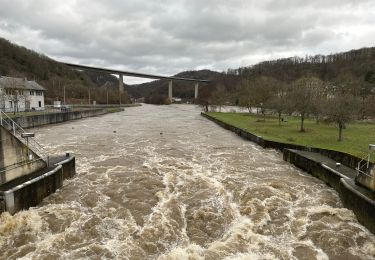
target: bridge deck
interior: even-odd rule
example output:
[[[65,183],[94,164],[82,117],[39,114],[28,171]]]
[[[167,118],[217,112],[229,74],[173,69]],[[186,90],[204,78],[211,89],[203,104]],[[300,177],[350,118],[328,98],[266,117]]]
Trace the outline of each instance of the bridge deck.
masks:
[[[127,76],[143,78],[156,79],[174,80],[177,81],[186,81],[200,83],[210,83],[210,81],[208,80],[189,78],[178,77],[170,76],[166,76],[150,74],[120,70],[111,69],[82,65],[67,63],[61,62],[61,63],[70,67],[73,68],[81,70],[90,70],[95,71],[104,72],[112,74],[117,74]]]

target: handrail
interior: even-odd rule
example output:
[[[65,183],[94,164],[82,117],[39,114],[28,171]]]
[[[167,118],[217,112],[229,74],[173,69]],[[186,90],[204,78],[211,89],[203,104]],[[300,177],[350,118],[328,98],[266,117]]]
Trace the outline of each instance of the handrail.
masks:
[[[7,129],[19,140],[24,144],[28,146],[31,150],[44,160],[47,164],[48,166],[49,162],[49,156],[47,152],[44,149],[37,141],[33,139],[29,139],[29,143],[27,144],[25,140],[26,139],[22,137],[22,134],[26,132],[24,129],[5,113],[4,111],[0,110],[0,124]],[[5,119],[2,117],[5,116]]]
[[[369,152],[367,156],[364,157],[358,162],[356,170],[357,170],[357,177],[362,174],[363,175],[368,176],[366,177],[374,178],[374,176],[370,175],[368,172],[368,171],[370,168],[370,158],[371,152]]]

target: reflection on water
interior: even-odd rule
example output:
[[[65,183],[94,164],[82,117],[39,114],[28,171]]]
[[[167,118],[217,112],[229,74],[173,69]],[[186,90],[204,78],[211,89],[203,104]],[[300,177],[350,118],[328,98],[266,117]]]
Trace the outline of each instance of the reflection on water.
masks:
[[[318,180],[284,162],[280,153],[273,150],[265,150],[250,142],[245,141],[200,116],[197,108],[185,105],[157,106],[146,105],[141,107],[129,108],[124,112],[44,127],[37,130],[38,138],[52,154],[59,154],[69,151],[75,153],[77,160],[77,175],[74,179],[66,181],[63,188],[48,198],[38,207],[11,216],[5,213],[0,216],[0,259],[10,259],[20,257],[27,259],[77,259],[81,258],[104,259],[250,259],[367,259],[375,257],[375,237],[358,223],[352,211],[343,208],[336,192]]]

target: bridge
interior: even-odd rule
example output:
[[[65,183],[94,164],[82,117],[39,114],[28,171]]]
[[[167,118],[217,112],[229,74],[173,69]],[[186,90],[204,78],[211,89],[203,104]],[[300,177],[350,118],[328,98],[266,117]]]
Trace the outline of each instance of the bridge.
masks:
[[[166,76],[158,75],[142,73],[111,69],[91,66],[81,65],[61,62],[61,63],[74,69],[83,70],[88,70],[108,73],[111,74],[115,74],[119,75],[119,94],[121,95],[124,91],[123,75],[133,77],[153,79],[160,80],[169,80],[168,96],[171,102],[173,95],[173,81],[181,81],[190,82],[194,83],[195,92],[194,97],[197,100],[198,96],[199,83],[207,83],[211,82],[208,80],[189,78],[178,77],[170,76],[172,77]]]

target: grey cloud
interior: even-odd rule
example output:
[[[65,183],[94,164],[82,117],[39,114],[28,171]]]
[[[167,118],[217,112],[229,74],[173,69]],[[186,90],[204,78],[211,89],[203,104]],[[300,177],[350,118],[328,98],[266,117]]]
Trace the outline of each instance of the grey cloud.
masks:
[[[286,55],[328,53],[362,47],[375,41],[375,37],[371,28],[374,22],[375,2],[368,0],[361,1],[351,0],[317,0],[313,1],[297,0],[266,0],[262,1],[250,0],[234,0],[230,1],[218,0],[168,0],[164,1],[136,0],[114,0],[108,1],[82,0],[78,1],[70,0],[61,1],[41,0],[0,0],[0,36],[58,59],[86,64],[121,68],[168,75],[176,73],[182,70],[206,67],[218,70],[246,65],[270,58],[280,58]]]

